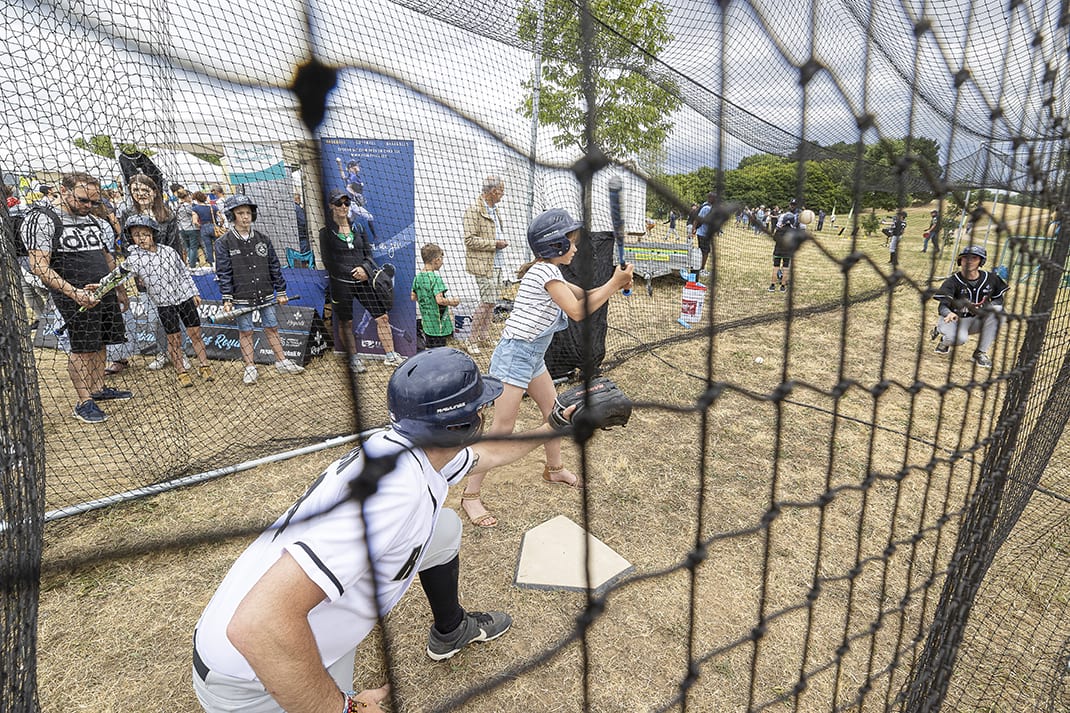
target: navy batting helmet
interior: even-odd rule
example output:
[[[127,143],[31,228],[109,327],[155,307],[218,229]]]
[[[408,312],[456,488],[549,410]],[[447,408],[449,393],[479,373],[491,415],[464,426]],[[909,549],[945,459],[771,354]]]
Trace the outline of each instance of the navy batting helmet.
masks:
[[[133,227],[145,227],[152,230],[154,238],[159,234],[160,227],[156,220],[148,214],[134,214],[127,217],[123,227],[123,232],[128,238],[130,235],[130,229]]]
[[[388,407],[394,430],[421,446],[447,447],[462,447],[475,441],[481,433],[483,408],[500,396],[503,390],[502,382],[494,377],[481,375],[477,365],[468,355],[456,349],[444,347],[431,349],[416,354],[395,371],[389,382],[387,391]]]
[[[975,255],[980,257],[980,262],[979,266],[983,266],[986,262],[987,254],[984,247],[976,245],[967,245],[960,252],[957,259],[957,263],[961,265],[961,258],[966,255]]]
[[[568,234],[582,227],[582,223],[576,220],[564,209],[554,208],[543,212],[534,218],[528,228],[527,235],[528,243],[535,257],[547,259],[564,255],[568,252],[571,246]]]
[[[252,220],[255,221],[257,217],[257,205],[249,196],[242,194],[236,194],[225,199],[224,204],[224,214],[229,221],[233,222],[234,218],[233,211],[240,206],[249,206],[252,210]]]

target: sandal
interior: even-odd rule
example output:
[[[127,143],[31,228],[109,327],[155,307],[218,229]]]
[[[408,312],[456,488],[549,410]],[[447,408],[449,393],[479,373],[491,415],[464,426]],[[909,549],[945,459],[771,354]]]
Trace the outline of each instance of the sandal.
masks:
[[[126,369],[129,363],[125,361],[116,360],[106,367],[104,371],[105,375],[115,375],[120,373]]]
[[[468,517],[471,523],[482,528],[490,528],[495,527],[498,523],[495,517],[486,511],[483,515],[476,517],[472,516],[463,506],[462,502],[462,509]],[[462,501],[480,501],[480,490],[474,493],[462,492],[461,497]]]
[[[570,482],[562,480],[556,480],[551,477],[552,474],[560,473],[566,469],[564,465],[552,467],[546,463],[542,476],[545,481],[550,483],[563,485],[577,489],[582,489],[584,485],[580,476],[573,474],[574,480]]]

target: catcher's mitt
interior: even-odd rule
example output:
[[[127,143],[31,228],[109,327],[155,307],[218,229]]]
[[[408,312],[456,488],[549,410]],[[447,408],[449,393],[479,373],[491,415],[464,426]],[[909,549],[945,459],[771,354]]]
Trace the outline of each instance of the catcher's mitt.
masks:
[[[632,403],[614,382],[605,377],[595,377],[588,385],[580,384],[559,394],[548,418],[549,423],[557,430],[566,431],[573,427],[581,438],[586,438],[597,428],[608,429],[614,426],[626,425],[631,415]],[[565,413],[573,404],[577,407],[567,417]]]

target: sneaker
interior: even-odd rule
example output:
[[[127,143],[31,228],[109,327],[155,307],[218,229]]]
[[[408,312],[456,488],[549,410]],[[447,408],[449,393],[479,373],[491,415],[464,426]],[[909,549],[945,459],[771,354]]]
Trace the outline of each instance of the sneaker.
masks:
[[[367,369],[361,358],[355,354],[349,356],[349,368],[355,373],[363,373],[367,371]]]
[[[188,371],[191,367],[191,363],[188,358],[184,354],[182,360],[183,368]]]
[[[132,391],[116,389],[111,387],[104,387],[99,391],[91,394],[91,399],[96,401],[117,400],[127,400],[133,397]]]
[[[275,363],[275,367],[278,372],[285,374],[297,374],[303,372],[304,368],[287,359],[284,359]]]
[[[405,358],[396,352],[391,352],[386,355],[385,364],[388,366],[396,368],[405,362]]]
[[[85,423],[94,424],[101,423],[107,420],[108,416],[98,407],[94,400],[90,399],[75,406],[73,412],[74,417]]]
[[[709,278],[710,276],[710,271],[704,269],[699,272],[699,277],[702,278]]]
[[[938,326],[934,326],[929,334],[931,340],[935,340],[942,337],[941,336]]]
[[[474,355],[480,355],[481,351],[480,347],[475,342],[471,341],[464,342],[464,346],[466,350],[469,354]]]
[[[155,371],[163,369],[169,362],[167,355],[163,353],[159,353],[153,361],[147,365],[146,369]]]
[[[975,351],[973,358],[974,363],[978,366],[984,368],[992,368],[992,361],[986,353],[982,351]]]
[[[949,353],[949,345],[944,343],[942,339],[934,348],[935,353],[945,355]]]
[[[199,367],[199,374],[202,379],[206,382],[213,382],[215,379],[211,366],[205,365]]]
[[[188,372],[183,372],[178,374],[177,375],[177,381],[179,385],[184,388],[189,388],[193,386],[193,382]]]
[[[474,642],[491,641],[506,633],[511,626],[512,620],[510,616],[502,612],[466,612],[462,623],[450,634],[442,635],[432,625],[429,635],[427,653],[432,660],[439,661],[451,658],[465,646]]]
[[[781,284],[780,286],[780,290],[781,292],[785,292],[787,288],[787,285],[785,284]]]
[[[242,380],[244,384],[249,385],[256,383],[258,376],[258,372],[255,365],[249,365],[244,368]]]
[[[767,291],[771,292],[775,292],[776,288],[775,284],[771,283],[768,288]]]

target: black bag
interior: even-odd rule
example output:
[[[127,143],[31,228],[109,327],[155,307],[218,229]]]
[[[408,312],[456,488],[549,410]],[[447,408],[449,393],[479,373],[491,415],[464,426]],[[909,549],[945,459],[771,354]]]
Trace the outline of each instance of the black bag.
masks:
[[[363,268],[369,276],[369,282],[379,300],[387,311],[392,310],[394,295],[394,278],[396,271],[395,266],[389,263],[379,266],[373,261],[369,259],[364,262]]]

